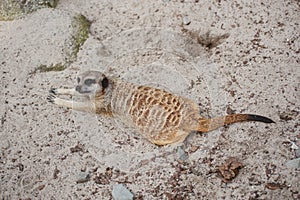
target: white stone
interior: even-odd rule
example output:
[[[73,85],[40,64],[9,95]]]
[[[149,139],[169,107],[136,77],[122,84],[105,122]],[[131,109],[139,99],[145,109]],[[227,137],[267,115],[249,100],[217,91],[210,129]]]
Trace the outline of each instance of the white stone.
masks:
[[[112,195],[114,200],[133,200],[133,194],[125,187],[121,184],[118,184],[113,187]]]

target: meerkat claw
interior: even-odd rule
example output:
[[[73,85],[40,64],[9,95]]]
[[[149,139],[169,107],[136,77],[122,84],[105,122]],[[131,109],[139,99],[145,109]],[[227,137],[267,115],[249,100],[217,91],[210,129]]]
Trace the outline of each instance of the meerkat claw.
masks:
[[[55,98],[57,98],[55,95],[51,94],[49,94],[47,98],[48,102],[54,103]]]
[[[53,94],[57,94],[57,88],[51,88],[49,91],[49,93]]]

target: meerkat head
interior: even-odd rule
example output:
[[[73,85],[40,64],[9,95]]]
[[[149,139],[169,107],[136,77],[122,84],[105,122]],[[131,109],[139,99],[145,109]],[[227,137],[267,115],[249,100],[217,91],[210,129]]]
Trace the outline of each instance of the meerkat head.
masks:
[[[85,94],[89,95],[95,94],[100,91],[102,91],[106,88],[107,88],[109,84],[109,80],[107,79],[105,75],[100,72],[96,71],[88,71],[78,75],[77,80],[77,85],[75,89],[75,90],[81,94]]]

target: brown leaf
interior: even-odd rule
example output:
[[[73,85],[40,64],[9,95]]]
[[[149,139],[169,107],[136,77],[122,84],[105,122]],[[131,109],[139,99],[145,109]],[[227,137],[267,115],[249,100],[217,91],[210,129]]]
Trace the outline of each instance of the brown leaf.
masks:
[[[79,151],[84,152],[84,146],[82,144],[78,143],[75,147],[71,147],[70,149],[71,153],[77,152],[81,152]]]
[[[229,182],[238,175],[239,171],[243,166],[243,165],[237,158],[231,157],[227,159],[224,164],[218,167],[218,170],[223,178],[223,181],[227,183],[228,182]]]
[[[53,178],[56,179],[58,178],[58,174],[61,172],[56,168],[55,167],[53,174]]]
[[[284,188],[285,186],[285,185],[277,183],[267,183],[266,182],[265,187],[271,190],[275,190]]]
[[[191,146],[190,152],[192,153],[196,152],[199,148],[199,146]]]
[[[113,173],[112,168],[110,168],[108,167],[104,173],[100,173],[99,175],[94,178],[95,183],[103,185],[109,184]]]

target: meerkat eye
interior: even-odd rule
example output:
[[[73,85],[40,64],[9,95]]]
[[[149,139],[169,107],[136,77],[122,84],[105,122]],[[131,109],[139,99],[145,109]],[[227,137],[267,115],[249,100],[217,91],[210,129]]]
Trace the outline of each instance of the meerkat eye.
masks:
[[[78,76],[77,78],[77,82],[79,83],[80,82],[80,78]]]
[[[102,81],[101,83],[103,88],[104,88],[104,89],[108,87],[109,82],[107,78],[105,77]]]
[[[86,79],[84,82],[84,84],[90,86],[92,84],[96,83],[95,79]]]

